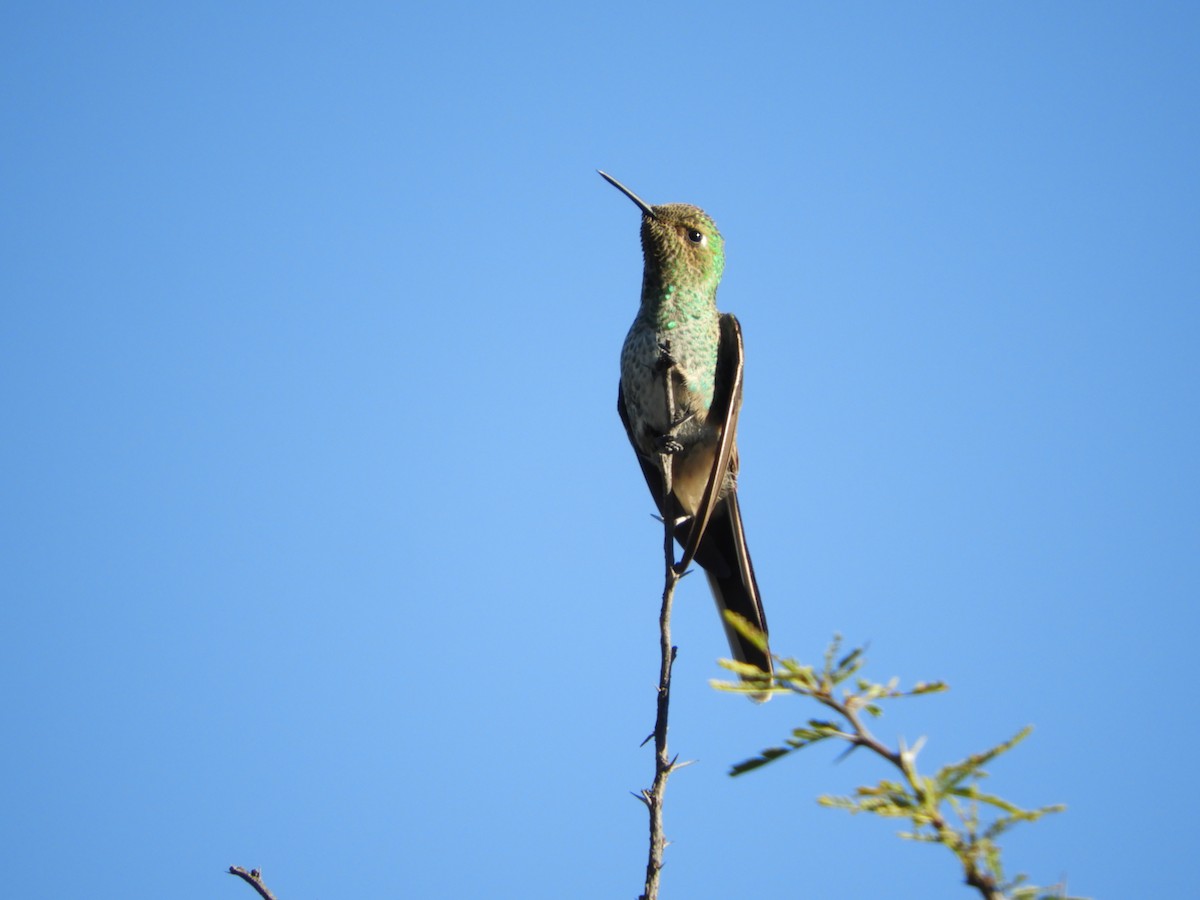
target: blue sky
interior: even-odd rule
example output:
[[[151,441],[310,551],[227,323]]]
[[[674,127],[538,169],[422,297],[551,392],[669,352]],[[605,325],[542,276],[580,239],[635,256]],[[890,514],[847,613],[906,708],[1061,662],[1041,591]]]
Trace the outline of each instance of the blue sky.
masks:
[[[16,897],[249,897],[225,866],[261,866],[281,900],[343,896],[632,898],[641,887],[646,820],[630,793],[649,783],[660,556],[652,505],[614,410],[618,353],[641,286],[636,209],[594,173],[603,167],[651,202],[694,202],[714,216],[727,241],[720,306],[740,316],[748,352],[740,445],[743,512],[777,651],[815,661],[834,632],[870,647],[868,674],[949,681],[951,693],[899,706],[878,725],[883,739],[929,737],[922,759],[931,769],[1035,724],[1033,738],[994,768],[989,788],[1025,805],[1066,802],[1069,812],[1010,836],[1008,866],[1092,897],[1168,896],[1189,880],[1198,791],[1187,752],[1200,738],[1188,693],[1200,588],[1200,266],[1199,13],[1182,3],[719,5],[310,5],[9,4],[0,15],[0,244],[3,561],[2,893]],[[812,800],[886,775],[875,763],[819,749],[734,781],[725,772],[815,712],[796,700],[756,707],[708,688],[725,645],[702,578],[680,587],[672,749],[696,763],[671,780],[664,896],[969,897],[944,850],[898,842],[892,826],[821,809]]]

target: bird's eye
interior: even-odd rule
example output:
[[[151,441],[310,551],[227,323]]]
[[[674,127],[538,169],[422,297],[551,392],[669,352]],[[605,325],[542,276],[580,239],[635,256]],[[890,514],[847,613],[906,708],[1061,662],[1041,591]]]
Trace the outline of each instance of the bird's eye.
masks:
[[[689,229],[687,232],[687,237],[690,242],[694,244],[702,244],[704,241],[704,237],[703,233],[695,229]]]

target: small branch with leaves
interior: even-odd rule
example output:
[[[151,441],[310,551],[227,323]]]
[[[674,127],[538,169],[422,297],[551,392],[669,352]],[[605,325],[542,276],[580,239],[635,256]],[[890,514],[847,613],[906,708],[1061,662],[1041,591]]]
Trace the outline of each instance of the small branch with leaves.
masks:
[[[887,748],[863,723],[863,714],[876,718],[883,714],[879,702],[946,691],[944,682],[924,682],[902,691],[896,678],[882,685],[857,676],[865,660],[861,647],[840,655],[840,638],[835,636],[819,669],[777,656],[774,682],[754,667],[724,659],[722,665],[742,678],[737,682],[713,681],[715,688],[736,693],[768,693],[809,697],[837,715],[837,720],[810,718],[805,726],[796,728],[782,746],[772,747],[732,767],[730,774],[737,777],[822,741],[839,740],[849,744],[846,754],[863,747],[898,769],[901,778],[858,788],[853,796],[821,796],[818,801],[823,806],[911,821],[912,830],[899,833],[904,839],[945,845],[959,859],[965,883],[976,890],[984,900],[1069,900],[1062,885],[1045,888],[1026,884],[1024,875],[1006,879],[996,838],[1020,822],[1031,822],[1066,808],[1059,804],[1026,810],[978,787],[987,774],[983,767],[1024,740],[1033,730],[1029,726],[995,747],[939,769],[934,775],[921,775],[916,766],[924,738],[908,748],[902,740],[898,749]],[[766,652],[766,640],[745,620],[728,613],[731,624]],[[983,810],[994,813],[985,823]],[[853,687],[844,686],[853,679]]]

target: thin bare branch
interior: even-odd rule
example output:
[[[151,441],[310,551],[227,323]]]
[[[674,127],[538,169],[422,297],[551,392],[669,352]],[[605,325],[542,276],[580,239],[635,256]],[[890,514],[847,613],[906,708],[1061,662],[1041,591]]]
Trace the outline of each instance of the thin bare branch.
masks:
[[[261,871],[257,869],[247,870],[238,866],[231,866],[227,870],[229,874],[234,875],[241,878],[255,889],[263,900],[277,900],[274,894],[270,891],[262,880],[262,876]]]
[[[655,774],[652,786],[641,794],[649,812],[649,846],[643,895],[638,900],[657,900],[666,841],[663,822],[663,808],[667,782],[675,761],[669,757],[667,740],[671,676],[677,648],[672,645],[670,623],[675,587],[681,576],[674,566],[674,523],[672,515],[672,461],[670,452],[660,453],[659,463],[663,474],[663,508],[665,575],[659,621],[660,629],[660,673],[657,694],[655,729],[653,734],[655,749]],[[667,365],[664,374],[667,422],[675,423],[675,411],[673,391],[673,365]],[[672,424],[671,436],[675,430]]]

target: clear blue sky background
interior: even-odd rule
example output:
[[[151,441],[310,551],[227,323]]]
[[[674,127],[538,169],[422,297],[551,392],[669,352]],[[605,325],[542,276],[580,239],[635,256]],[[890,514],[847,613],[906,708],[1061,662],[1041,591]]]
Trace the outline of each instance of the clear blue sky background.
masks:
[[[922,759],[933,768],[1035,724],[1034,738],[995,767],[988,787],[1023,804],[1068,803],[1068,813],[1011,835],[1009,866],[1094,897],[1176,896],[1194,877],[1197,721],[1191,688],[1200,574],[1200,69],[1200,13],[1189,3],[645,4],[69,4],[6,4],[0,16],[0,378],[2,519],[0,893],[13,897],[249,898],[226,865],[262,866],[281,900],[344,897],[636,897],[645,860],[645,811],[628,793],[649,783],[660,563],[660,526],[614,410],[618,355],[641,285],[637,211],[593,171],[604,167],[652,202],[690,201],[712,213],[727,239],[728,268],[719,303],[741,317],[748,355],[741,433],[743,508],[777,651],[815,661],[834,631],[870,646],[870,674],[950,681],[951,694],[907,703],[879,723],[883,738],[929,736]],[[671,781],[664,897],[968,898],[946,851],[897,841],[893,826],[818,808],[813,799],[887,774],[866,756],[837,765],[823,748],[735,781],[725,771],[815,712],[797,700],[757,707],[709,688],[725,643],[702,578],[681,588],[672,749],[697,763]]]

